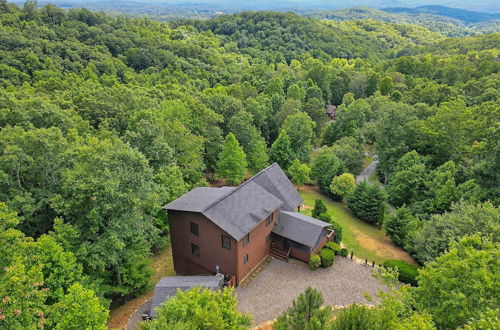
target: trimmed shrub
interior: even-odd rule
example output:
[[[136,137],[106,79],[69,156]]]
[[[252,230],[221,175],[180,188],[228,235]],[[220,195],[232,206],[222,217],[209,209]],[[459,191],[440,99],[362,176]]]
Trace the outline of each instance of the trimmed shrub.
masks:
[[[340,256],[345,257],[349,256],[348,255],[348,250],[346,248],[342,248],[340,252]]]
[[[330,221],[331,224],[329,228],[333,230],[335,232],[333,241],[338,244],[340,244],[342,240],[342,228],[339,224],[332,220],[333,221]]]
[[[323,200],[319,199],[315,199],[315,204],[311,214],[312,217],[316,218],[322,214],[322,213],[326,213],[327,211],[326,205],[324,204]]]
[[[317,218],[317,219],[325,222],[330,223],[332,222],[331,216],[327,213],[324,213],[320,214]]]
[[[321,261],[321,266],[324,268],[330,267],[333,263],[335,258],[335,255],[333,251],[329,249],[323,248],[322,248],[319,253],[319,254]]]
[[[327,242],[323,247],[332,250],[337,256],[340,253],[341,249],[340,245],[336,243],[332,242]]]
[[[320,256],[316,254],[312,254],[310,257],[309,262],[309,266],[311,270],[314,270],[318,268],[321,264],[321,260]]]
[[[418,285],[416,278],[418,274],[418,270],[420,267],[416,265],[410,264],[404,261],[398,260],[388,260],[383,263],[383,267],[390,268],[397,268],[399,272],[398,279],[400,282],[412,285],[413,287]]]

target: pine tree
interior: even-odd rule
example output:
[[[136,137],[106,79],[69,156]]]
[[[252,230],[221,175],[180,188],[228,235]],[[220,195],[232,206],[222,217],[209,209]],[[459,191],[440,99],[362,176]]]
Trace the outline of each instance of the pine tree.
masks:
[[[291,148],[291,142],[286,131],[283,130],[278,137],[274,142],[271,147],[270,154],[270,159],[272,163],[277,162],[282,169],[288,169],[291,164],[292,149]]]
[[[316,218],[320,215],[327,212],[327,209],[322,199],[317,199],[316,198],[314,207],[311,214],[311,216]]]
[[[217,165],[217,175],[222,178],[226,179],[229,184],[238,184],[244,179],[247,166],[246,156],[242,148],[233,133],[229,133],[226,137]]]
[[[381,223],[385,213],[385,194],[378,184],[369,185],[365,182],[362,182],[357,185],[355,189],[348,199],[347,202],[348,207],[352,210],[355,215],[364,220],[373,223]]]
[[[285,312],[281,315],[273,326],[274,329],[281,330],[297,330],[320,329],[324,329],[326,326],[331,316],[331,309],[328,307],[320,308],[324,301],[322,294],[317,290],[309,286],[303,293],[301,293],[297,299],[293,301],[293,305]]]
[[[261,136],[259,136],[252,140],[250,147],[248,145],[248,156],[247,154],[249,168],[255,173],[263,169],[267,166],[269,162],[269,158],[267,153],[267,149],[265,141]]]

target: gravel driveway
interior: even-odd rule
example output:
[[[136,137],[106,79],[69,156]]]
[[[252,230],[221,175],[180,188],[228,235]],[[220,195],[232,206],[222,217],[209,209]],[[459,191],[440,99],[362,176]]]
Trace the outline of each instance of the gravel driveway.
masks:
[[[364,297],[364,293],[368,293],[373,296],[381,290],[388,288],[372,276],[372,268],[358,264],[346,258],[337,257],[333,265],[326,269],[318,269],[313,272],[304,264],[297,261],[285,262],[274,258],[266,267],[252,282],[245,286],[239,287],[235,290],[239,303],[239,309],[243,312],[250,312],[253,316],[253,323],[256,325],[276,318],[291,305],[293,300],[310,285],[322,292],[326,305],[346,305],[354,302],[369,304]]]

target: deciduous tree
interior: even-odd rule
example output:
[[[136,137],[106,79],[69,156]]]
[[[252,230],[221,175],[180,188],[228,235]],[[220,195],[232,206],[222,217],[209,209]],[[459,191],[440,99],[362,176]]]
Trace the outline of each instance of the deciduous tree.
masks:
[[[498,245],[485,238],[476,235],[463,238],[458,243],[453,243],[449,251],[442,255],[422,269],[418,277],[419,286],[415,289],[414,296],[417,307],[430,313],[438,328],[459,328],[478,315],[489,310],[498,308],[499,295],[497,283],[500,266],[500,251]]]
[[[339,176],[334,177],[330,185],[330,190],[334,197],[340,199],[348,197],[354,190],[356,186],[355,179],[353,175],[349,173],[344,173]]]
[[[311,169],[305,164],[300,163],[299,159],[295,159],[290,166],[287,171],[288,175],[290,175],[293,183],[294,182],[297,186],[300,186],[306,183],[310,180],[309,176]]]

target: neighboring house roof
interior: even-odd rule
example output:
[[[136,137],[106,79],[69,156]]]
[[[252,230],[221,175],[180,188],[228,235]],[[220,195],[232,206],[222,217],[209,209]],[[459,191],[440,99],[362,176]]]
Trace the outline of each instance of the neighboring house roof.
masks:
[[[156,284],[150,312],[150,316],[154,317],[156,313],[155,309],[165,302],[170,297],[176,295],[178,289],[184,291],[197,286],[200,286],[204,288],[209,288],[215,291],[223,287],[224,283],[224,279],[223,275],[219,274],[214,276],[176,276],[164,277]]]
[[[206,187],[194,189],[163,207],[163,209],[196,212],[201,213],[234,238],[239,241],[271,213],[280,207],[284,210],[293,211],[303,200],[279,166],[275,163],[268,167],[237,187],[212,188]]]
[[[297,242],[313,248],[315,247],[324,228],[330,226],[330,224],[297,212],[293,212],[281,211],[279,215],[279,221],[272,231],[277,234]]]

